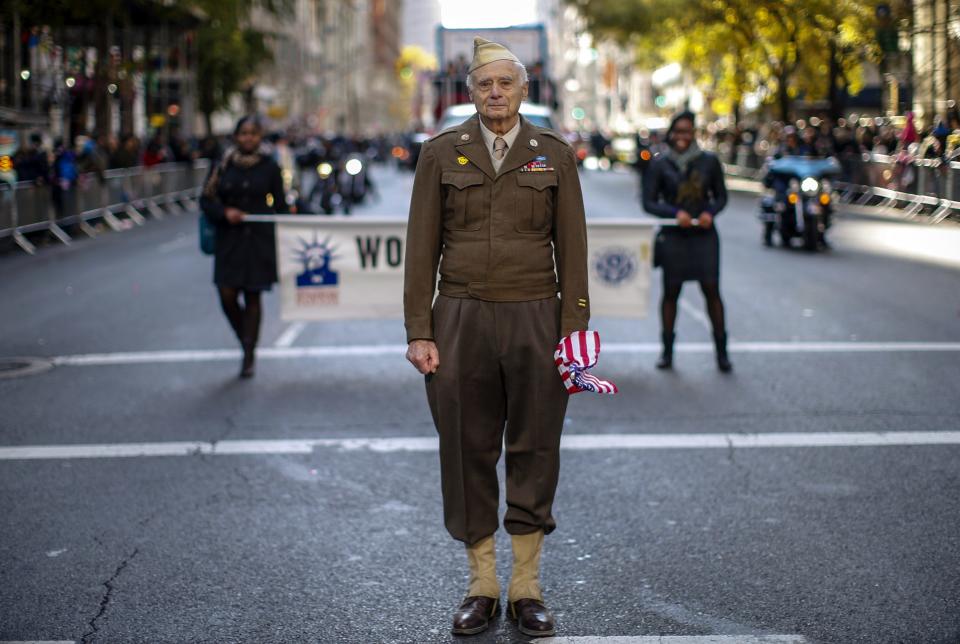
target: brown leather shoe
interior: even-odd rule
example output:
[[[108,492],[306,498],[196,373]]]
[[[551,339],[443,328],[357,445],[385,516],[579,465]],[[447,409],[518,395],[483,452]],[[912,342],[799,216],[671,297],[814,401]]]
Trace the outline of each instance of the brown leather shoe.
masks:
[[[534,637],[540,637],[551,636],[555,634],[555,618],[542,602],[532,599],[524,598],[511,603],[510,608],[512,618],[517,621],[517,626],[521,633]]]
[[[489,627],[491,619],[498,613],[499,605],[499,599],[482,596],[471,596],[465,598],[454,616],[453,621],[452,633],[456,635],[471,635],[479,633],[485,630]]]

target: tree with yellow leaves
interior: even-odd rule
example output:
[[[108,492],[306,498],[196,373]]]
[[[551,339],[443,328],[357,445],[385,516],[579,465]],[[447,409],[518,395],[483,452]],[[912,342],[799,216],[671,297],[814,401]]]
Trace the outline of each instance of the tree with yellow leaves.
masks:
[[[414,121],[419,121],[423,98],[420,93],[422,74],[436,71],[437,67],[436,57],[415,45],[408,45],[403,47],[400,54],[395,63],[395,68],[400,88],[400,94],[394,109],[398,116],[408,120],[412,117]]]
[[[877,6],[889,4],[881,0],[567,0],[576,5],[588,22],[588,29],[599,38],[609,37],[634,48],[644,65],[680,62],[707,91],[716,112],[738,115],[745,95],[754,91],[776,107],[780,119],[788,120],[794,99],[801,95],[809,100],[828,99],[834,117],[842,112],[841,98],[844,93],[857,94],[863,85],[863,61],[879,61],[881,54],[876,42]]]

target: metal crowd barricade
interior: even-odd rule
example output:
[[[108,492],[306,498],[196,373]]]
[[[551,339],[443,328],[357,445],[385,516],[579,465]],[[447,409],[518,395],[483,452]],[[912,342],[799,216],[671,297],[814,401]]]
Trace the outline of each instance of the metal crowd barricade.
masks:
[[[14,183],[0,182],[0,238],[11,237],[16,244],[29,253],[35,252],[35,247],[25,236],[30,233],[47,230],[64,243],[69,243],[70,238],[58,225],[52,200],[52,194],[50,185],[25,181]],[[71,204],[70,195],[61,195],[61,203]]]
[[[73,241],[62,227],[74,226],[91,237],[97,233],[90,222],[100,219],[113,230],[121,230],[130,225],[143,225],[146,214],[159,219],[168,214],[182,214],[196,209],[196,202],[210,162],[204,158],[189,164],[162,164],[151,168],[137,167],[108,170],[99,175],[95,173],[84,173],[67,191],[54,186],[22,182],[11,184],[0,183],[0,239],[9,237],[27,253],[35,253],[35,246],[25,236],[30,233],[48,231],[66,245]],[[133,224],[123,224],[124,219]]]
[[[960,161],[952,161],[949,165],[948,175],[946,182],[947,187],[946,198],[952,201],[960,201]]]

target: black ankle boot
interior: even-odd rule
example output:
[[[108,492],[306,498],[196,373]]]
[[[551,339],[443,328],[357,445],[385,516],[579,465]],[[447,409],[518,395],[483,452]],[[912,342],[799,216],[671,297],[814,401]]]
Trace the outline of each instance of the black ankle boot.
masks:
[[[245,379],[252,378],[255,373],[255,343],[244,342],[243,345],[243,356],[241,368],[239,375],[240,378]]]
[[[718,368],[722,373],[728,373],[732,371],[732,364],[729,359],[727,351],[727,337],[726,333],[714,333],[714,339],[716,350],[716,357]]]
[[[668,369],[672,368],[673,350],[673,346],[675,337],[674,333],[665,334],[662,335],[662,341],[663,347],[661,355],[656,364],[657,369]]]

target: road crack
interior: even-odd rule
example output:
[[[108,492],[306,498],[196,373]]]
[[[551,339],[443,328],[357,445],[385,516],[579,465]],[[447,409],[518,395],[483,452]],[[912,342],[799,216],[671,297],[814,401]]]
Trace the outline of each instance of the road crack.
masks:
[[[137,555],[140,549],[136,548],[122,560],[113,573],[102,585],[107,589],[101,599],[98,612],[88,623],[90,630],[83,634],[81,638],[81,644],[89,644],[99,631],[98,621],[105,615],[107,611],[115,590],[114,583],[122,572]]]

